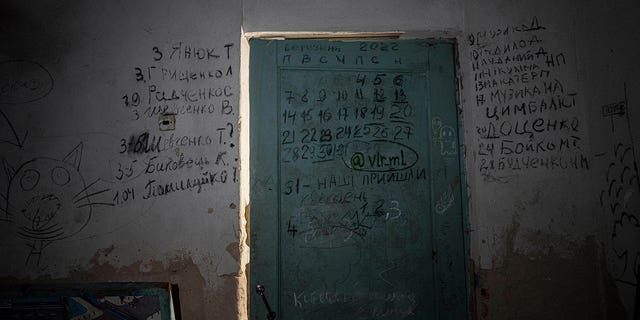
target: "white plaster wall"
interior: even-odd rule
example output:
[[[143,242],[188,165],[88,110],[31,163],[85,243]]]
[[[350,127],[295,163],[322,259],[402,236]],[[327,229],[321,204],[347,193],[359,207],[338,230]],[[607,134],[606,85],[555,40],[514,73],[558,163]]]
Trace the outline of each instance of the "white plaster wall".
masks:
[[[4,98],[12,95],[3,90],[0,106],[21,138],[28,132],[21,148],[5,142],[15,138],[4,118],[0,124],[0,158],[4,159],[0,179],[1,208],[5,211],[7,194],[14,217],[2,222],[0,276],[3,282],[56,281],[60,282],[145,281],[173,282],[180,287],[183,300],[183,317],[195,319],[209,316],[227,318],[236,316],[235,297],[239,238],[239,176],[232,178],[238,159],[239,68],[241,3],[232,1],[143,1],[131,2],[71,1],[42,1],[34,4],[11,1],[0,4],[0,61],[29,60],[44,66],[53,77],[53,90],[40,100],[18,104],[4,104]],[[43,251],[38,264],[35,254],[27,261],[30,250],[16,232],[20,225],[16,187],[9,187],[4,163],[15,170],[31,159],[45,157],[61,160],[80,143],[82,147],[79,169],[93,201],[113,205],[91,205],[91,217],[84,228],[71,237],[51,243]],[[197,94],[189,99],[182,97],[166,103],[190,104],[198,99],[214,106],[214,113],[200,114],[177,113],[175,131],[159,131],[159,114],[147,116],[147,107],[164,104],[155,98],[149,99],[150,85],[165,91],[168,99],[173,91],[205,89],[205,99]],[[131,152],[135,145],[128,145],[130,137],[146,133],[168,139],[170,135],[195,137],[208,142],[203,145],[176,144],[161,151]],[[213,78],[190,80],[163,79],[161,68],[212,72]],[[182,153],[185,161],[207,159],[203,165],[185,164],[177,170],[147,172],[149,163],[179,162]],[[195,53],[185,58],[184,51],[172,55],[174,46],[211,49],[217,57],[194,59]],[[201,187],[186,188],[186,182],[210,180],[209,172],[219,177],[226,170],[226,182],[206,183]],[[146,198],[150,185],[172,185],[168,194]],[[122,96],[132,97],[134,91],[143,97],[138,107],[126,107]],[[208,98],[208,88],[226,89],[229,96]],[[76,214],[67,201],[55,219]],[[0,72],[3,86],[20,75],[6,73],[6,68]],[[50,177],[51,167],[39,166],[43,182]],[[222,113],[223,99],[235,108],[227,114]],[[136,67],[145,71],[144,80],[136,81]],[[88,217],[88,207],[83,207],[76,218]],[[125,200],[121,194],[134,188],[135,200],[131,195]],[[223,76],[215,78],[216,70],[222,70]],[[149,78],[146,68],[152,68],[153,76]],[[80,190],[64,191],[73,195]],[[154,47],[163,52],[162,59]]]
[[[640,210],[640,186],[628,182],[635,174],[623,177],[628,183],[620,189],[621,196],[608,197],[607,168],[615,158],[613,146],[621,142],[638,156],[640,130],[633,124],[638,123],[638,109],[635,94],[640,85],[635,75],[638,71],[637,61],[640,48],[637,44],[639,23],[632,18],[640,12],[640,6],[632,1],[613,2],[603,1],[547,1],[525,2],[499,1],[470,1],[465,4],[465,35],[460,43],[465,127],[465,143],[467,147],[467,163],[471,200],[471,255],[481,269],[503,268],[507,256],[512,253],[528,256],[533,260],[551,254],[566,258],[567,263],[581,252],[579,248],[590,239],[597,239],[600,253],[606,261],[606,267],[597,255],[589,261],[603,269],[602,280],[602,301],[610,301],[603,289],[612,278],[629,319],[633,314],[636,278],[628,273],[636,266],[640,240],[640,229],[636,223]],[[576,117],[580,129],[570,134],[580,137],[580,149],[574,151],[584,156],[589,164],[589,168],[560,170],[479,170],[480,160],[489,158],[480,155],[479,142],[486,142],[475,129],[487,123],[486,104],[481,106],[476,101],[473,50],[481,50],[480,46],[473,46],[467,37],[486,30],[530,24],[534,18],[546,29],[534,32],[542,41],[539,45],[552,54],[563,54],[567,61],[561,66],[549,68],[552,78],[557,78],[564,86],[564,91],[576,94],[576,105],[567,110],[541,116],[547,118]],[[526,37],[512,32],[510,36],[487,37],[483,44],[489,49]],[[603,118],[603,105],[625,101],[625,114]],[[624,162],[631,167],[638,161],[630,155]],[[528,115],[509,118],[533,120],[536,116]],[[614,166],[609,172],[616,173],[618,182],[622,178]],[[557,285],[564,279],[553,279],[550,275],[549,280]],[[582,268],[576,265],[574,271],[577,278]],[[618,204],[614,212],[609,208]],[[589,295],[583,291],[579,296]]]
[[[550,119],[576,119],[578,126],[577,130],[571,130],[571,134],[580,137],[580,154],[590,158],[588,123],[585,116],[588,93],[583,92],[576,72],[578,68],[575,25],[572,19],[576,14],[574,6],[568,2],[502,3],[495,1],[469,2],[465,8],[467,22],[465,35],[461,41],[462,103],[464,109],[465,139],[467,150],[467,170],[470,183],[471,196],[472,243],[473,256],[482,268],[491,268],[499,259],[504,246],[502,234],[508,226],[515,223],[528,232],[540,231],[551,234],[561,235],[569,240],[578,241],[597,231],[594,214],[589,171],[585,169],[526,169],[484,170],[480,168],[483,160],[495,162],[496,168],[500,159],[509,157],[500,154],[502,141],[508,139],[513,141],[528,142],[527,138],[520,138],[515,135],[495,140],[494,156],[481,156],[480,153],[487,153],[486,147],[480,150],[479,143],[486,145],[494,141],[481,138],[478,127],[487,127],[487,108],[500,107],[508,104],[491,103],[489,96],[494,89],[523,88],[524,84],[509,86],[503,85],[479,92],[475,90],[477,84],[476,73],[472,66],[474,52],[502,48],[506,45],[536,36],[541,42],[514,53],[536,52],[541,48],[551,54],[564,54],[567,64],[552,68],[546,68],[544,55],[531,61],[550,72],[549,80],[558,79],[564,88],[565,93],[576,93],[576,106],[569,111],[518,116],[506,116],[494,122],[497,126],[504,120],[513,125],[527,121],[532,122],[539,117]],[[479,37],[478,32],[512,29],[508,36],[485,37],[481,45],[470,46],[469,36]],[[520,238],[522,232],[515,237],[515,249],[533,253],[542,249],[545,243],[528,243]],[[544,29],[537,32],[516,33],[514,27],[530,25],[535,18]],[[539,134],[533,141],[552,141],[553,132]],[[539,97],[512,100],[511,105],[539,99]],[[476,103],[476,94],[484,94],[486,101],[483,105]],[[558,152],[540,152],[539,156],[558,155]],[[517,63],[493,65],[497,67],[521,65]],[[524,152],[523,155],[536,156],[535,152]]]
[[[631,216],[639,217],[639,191],[632,186],[621,191],[621,197],[601,200],[599,194],[610,185],[606,175],[615,144],[621,142],[640,155],[638,97],[639,21],[640,6],[634,1],[442,1],[315,1],[243,1],[138,2],[134,3],[70,2],[49,1],[37,4],[3,3],[0,39],[0,60],[27,59],[43,64],[51,72],[56,84],[48,97],[26,104],[0,105],[18,132],[30,131],[22,149],[3,142],[0,155],[14,166],[39,156],[62,157],[81,141],[83,145],[82,171],[88,181],[100,178],[114,184],[114,169],[110,161],[124,158],[118,153],[120,137],[154,129],[158,124],[154,121],[132,123],[127,118],[132,112],[123,108],[121,96],[137,86],[132,68],[153,63],[153,46],[170,48],[177,40],[215,47],[234,42],[230,61],[235,74],[224,82],[234,88],[233,102],[237,105],[241,86],[247,85],[239,79],[241,32],[334,31],[371,32],[406,31],[411,36],[455,37],[459,44],[460,83],[468,189],[471,251],[470,255],[479,273],[496,271],[517,254],[533,260],[553,256],[555,261],[576,263],[577,248],[595,238],[605,266],[593,281],[598,287],[595,293],[604,303],[607,280],[613,282],[629,317],[633,308],[633,276],[630,272],[640,241]],[[3,278],[34,279],[40,277],[63,280],[84,269],[83,281],[99,279],[134,279],[183,281],[196,298],[218,306],[227,304],[232,289],[222,287],[222,277],[233,277],[240,269],[233,255],[241,238],[241,218],[245,202],[239,203],[239,184],[231,184],[199,194],[178,195],[116,208],[95,208],[91,225],[76,237],[49,246],[42,268],[23,268],[25,252],[16,238],[5,231],[2,236],[3,262],[0,268]],[[535,17],[544,28],[537,33],[547,51],[564,54],[565,63],[552,71],[568,91],[576,93],[576,105],[566,114],[579,120],[580,153],[589,159],[589,170],[516,170],[487,173],[479,169],[480,155],[477,127],[487,123],[486,110],[476,103],[472,49],[468,36],[482,31],[531,23]],[[239,119],[238,114],[225,118],[213,118],[210,122],[180,121],[178,125],[192,132],[209,132]],[[203,279],[191,283],[186,274],[176,273],[175,259],[192,260]],[[614,118],[615,133],[610,118],[602,118],[602,106],[625,100],[626,116]],[[629,214],[624,221],[606,208],[615,202]],[[2,141],[13,138],[10,128],[0,121]],[[188,314],[199,317],[211,313],[197,305]],[[482,319],[510,317],[499,309]],[[516,287],[524,278],[514,275],[505,283]],[[204,151],[212,162],[223,148]],[[253,291],[241,288],[238,294],[241,300]],[[491,46],[511,39],[506,37],[487,42]],[[91,270],[109,272],[100,276],[85,275]],[[600,268],[601,262],[594,258],[592,268]],[[489,273],[487,288],[496,282]],[[174,66],[188,67],[192,64],[177,62]],[[116,181],[112,190],[127,184]],[[8,187],[3,174],[3,191]]]

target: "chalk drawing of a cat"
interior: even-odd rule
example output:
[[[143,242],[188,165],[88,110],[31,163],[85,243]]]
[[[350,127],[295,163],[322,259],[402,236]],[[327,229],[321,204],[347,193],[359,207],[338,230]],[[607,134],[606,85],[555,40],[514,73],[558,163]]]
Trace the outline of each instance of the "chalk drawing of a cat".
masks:
[[[25,241],[30,251],[25,263],[29,265],[29,260],[35,258],[35,264],[39,265],[43,250],[53,242],[71,237],[79,232],[89,223],[92,213],[92,207],[98,205],[114,205],[110,203],[93,202],[90,197],[109,191],[109,188],[92,193],[88,191],[98,180],[87,185],[79,171],[82,155],[82,143],[79,143],[74,149],[61,159],[43,157],[35,158],[22,164],[15,170],[3,159],[6,174],[9,179],[8,189],[5,195],[1,195],[4,199],[6,204],[4,208],[4,220],[12,224],[12,230],[15,236]]]

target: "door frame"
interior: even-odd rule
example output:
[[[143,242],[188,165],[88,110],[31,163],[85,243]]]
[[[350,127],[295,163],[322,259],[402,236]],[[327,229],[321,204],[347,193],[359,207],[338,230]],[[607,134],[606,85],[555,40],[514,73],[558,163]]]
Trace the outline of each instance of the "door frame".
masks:
[[[251,181],[250,151],[251,139],[250,125],[251,117],[249,74],[250,60],[250,39],[277,40],[306,39],[311,40],[334,40],[351,41],[430,39],[451,42],[454,48],[455,98],[457,121],[457,138],[459,154],[458,163],[460,175],[464,254],[466,258],[465,271],[467,309],[468,319],[472,319],[476,311],[472,284],[473,270],[470,252],[470,223],[469,190],[465,169],[466,155],[464,141],[464,131],[461,100],[461,80],[459,54],[459,44],[455,34],[447,32],[416,31],[408,32],[401,31],[385,32],[283,32],[275,31],[243,32],[241,37],[240,62],[240,110],[239,119],[240,133],[239,137],[240,165],[244,170],[240,170],[240,214],[239,218],[241,246],[240,263],[241,276],[238,293],[239,313],[241,319],[249,319],[251,314],[249,300],[258,298],[256,289],[251,287],[250,270],[251,270],[250,251],[251,201],[250,197]]]

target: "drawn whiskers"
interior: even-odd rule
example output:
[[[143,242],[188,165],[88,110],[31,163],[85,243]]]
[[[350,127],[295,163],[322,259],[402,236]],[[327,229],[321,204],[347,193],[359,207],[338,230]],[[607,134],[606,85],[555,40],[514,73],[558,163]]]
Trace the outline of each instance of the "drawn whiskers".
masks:
[[[4,195],[0,194],[0,198],[4,199],[5,206],[0,207],[0,221],[6,220],[7,221],[11,220],[12,217],[20,212],[20,210],[12,205],[9,201]]]
[[[25,227],[21,227],[19,231],[18,230],[18,235],[25,239],[32,240],[41,240],[43,241],[54,240],[64,235],[64,231],[63,227],[62,227],[57,224],[53,224],[45,228],[35,229]]]
[[[73,198],[73,203],[77,208],[81,208],[89,206],[114,206],[114,202],[94,202],[91,197],[110,191],[109,188],[98,191],[92,192],[87,194],[87,190],[99,181],[99,179],[97,179],[88,185],[76,194]]]

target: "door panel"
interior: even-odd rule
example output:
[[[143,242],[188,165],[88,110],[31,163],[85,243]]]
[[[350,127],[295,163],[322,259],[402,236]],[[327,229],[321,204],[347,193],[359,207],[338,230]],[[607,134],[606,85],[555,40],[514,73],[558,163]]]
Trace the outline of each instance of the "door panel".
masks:
[[[421,40],[373,42],[342,42],[297,40],[275,41],[251,40],[250,74],[251,108],[251,240],[251,285],[263,284],[267,289],[265,294],[280,319],[462,319],[467,317],[467,283],[461,183],[452,45]],[[257,295],[251,298],[251,319],[264,319],[267,311]]]

